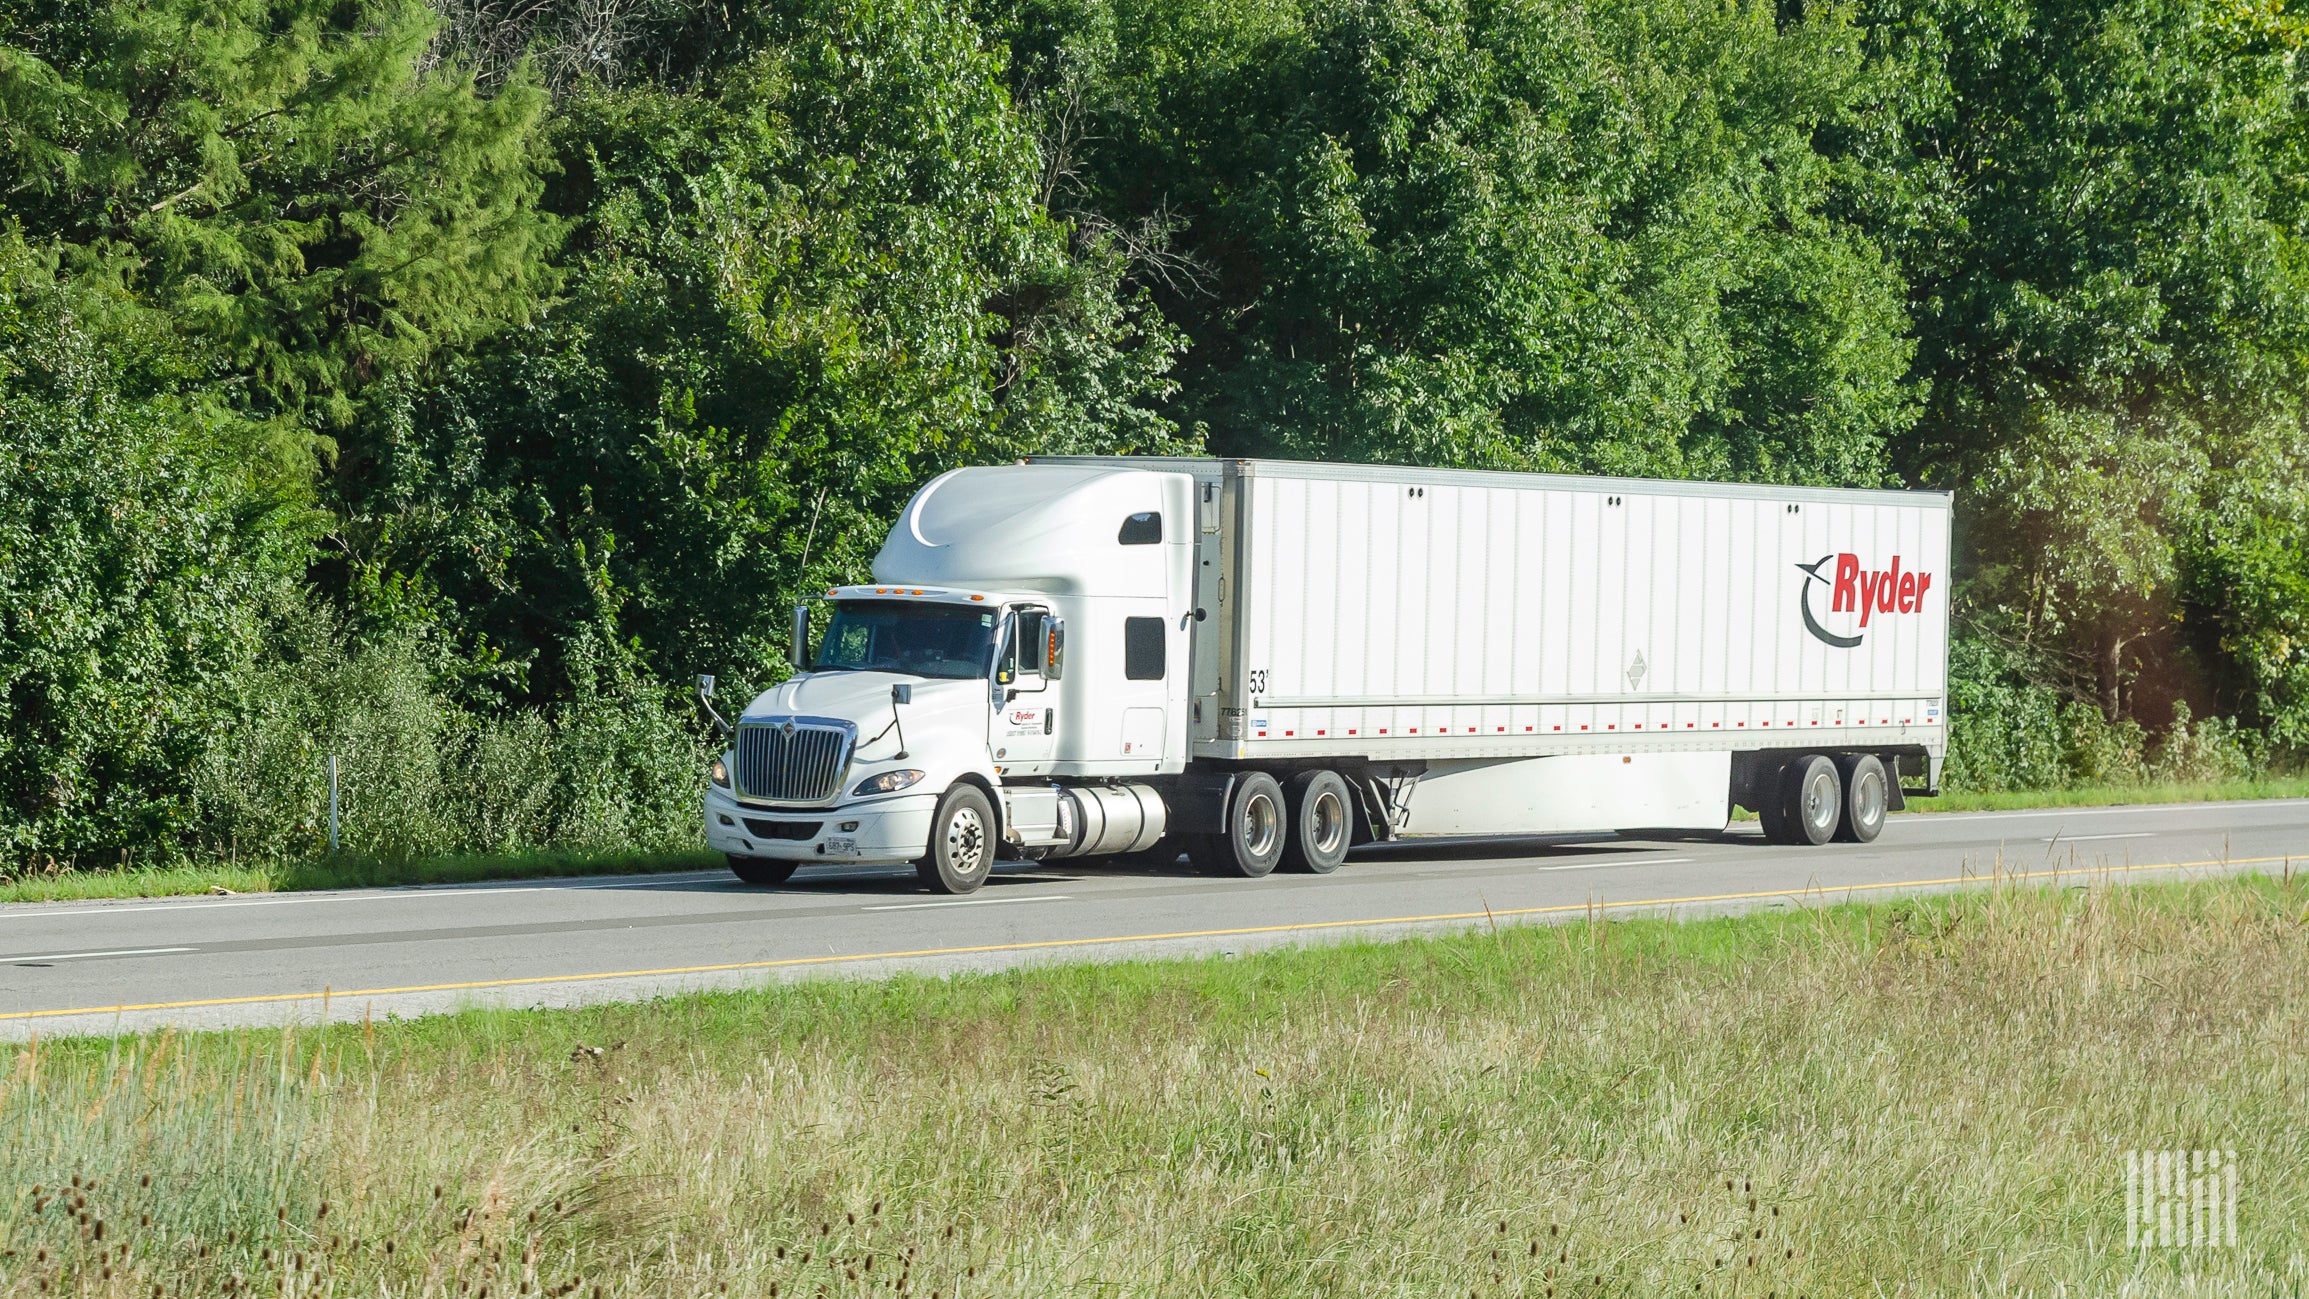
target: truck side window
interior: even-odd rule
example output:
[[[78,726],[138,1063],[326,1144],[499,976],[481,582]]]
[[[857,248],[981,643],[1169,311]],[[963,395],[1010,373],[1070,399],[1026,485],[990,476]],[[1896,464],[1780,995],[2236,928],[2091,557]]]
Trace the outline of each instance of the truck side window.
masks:
[[[1045,614],[1039,610],[1023,610],[1017,614],[1017,632],[1015,643],[1019,672],[1040,675],[1045,669],[1044,657],[1047,649]]]
[[[1162,517],[1159,512],[1142,512],[1132,514],[1125,519],[1118,534],[1118,542],[1122,545],[1143,545],[1160,544],[1162,540]]]
[[[1159,680],[1165,677],[1165,619],[1149,617],[1132,617],[1125,620],[1125,675],[1128,680]]]

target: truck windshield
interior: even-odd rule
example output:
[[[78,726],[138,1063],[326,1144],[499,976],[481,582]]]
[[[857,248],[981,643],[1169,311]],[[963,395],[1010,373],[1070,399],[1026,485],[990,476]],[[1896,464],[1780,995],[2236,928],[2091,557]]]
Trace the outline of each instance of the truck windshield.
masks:
[[[819,648],[815,666],[819,670],[884,671],[947,679],[984,678],[990,667],[996,623],[995,610],[944,604],[873,601],[840,603]]]

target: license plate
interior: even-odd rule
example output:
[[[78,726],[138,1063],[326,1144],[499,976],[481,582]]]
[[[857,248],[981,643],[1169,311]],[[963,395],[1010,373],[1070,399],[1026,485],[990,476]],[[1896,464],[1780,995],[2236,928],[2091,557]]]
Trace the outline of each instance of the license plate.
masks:
[[[825,850],[830,854],[842,854],[853,853],[857,851],[854,839],[845,837],[830,837],[824,841]]]

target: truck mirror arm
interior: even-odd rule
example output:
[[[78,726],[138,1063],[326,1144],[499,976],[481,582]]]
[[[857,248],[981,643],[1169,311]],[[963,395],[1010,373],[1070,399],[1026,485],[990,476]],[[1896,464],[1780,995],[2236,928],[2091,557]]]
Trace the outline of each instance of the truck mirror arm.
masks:
[[[899,750],[894,756],[896,760],[904,760],[910,756],[903,733],[900,707],[911,702],[912,693],[911,684],[897,684],[892,686],[891,697],[893,712],[891,727],[896,729]]]
[[[710,674],[700,674],[696,695],[697,699],[711,720],[717,737],[727,737],[732,731],[730,724],[718,713],[713,704],[715,677]]]

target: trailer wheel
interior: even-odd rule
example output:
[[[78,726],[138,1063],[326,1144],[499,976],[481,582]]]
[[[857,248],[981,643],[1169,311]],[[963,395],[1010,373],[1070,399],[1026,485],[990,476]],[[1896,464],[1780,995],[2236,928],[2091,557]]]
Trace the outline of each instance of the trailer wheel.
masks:
[[[784,883],[794,874],[800,863],[794,861],[749,857],[728,853],[727,861],[734,875],[745,884],[755,886],[772,886]]]
[[[1815,845],[1824,844],[1834,837],[1841,820],[1843,781],[1834,761],[1822,755],[1809,755],[1798,759],[1784,769],[1783,817],[1786,823],[1787,843]]]
[[[1259,878],[1271,873],[1279,862],[1288,838],[1286,808],[1280,784],[1265,772],[1247,772],[1236,780],[1226,813],[1225,829],[1221,833],[1191,837],[1188,851],[1199,868],[1209,874],[1227,877]]]
[[[1857,755],[1844,757],[1840,763],[1844,789],[1843,812],[1836,836],[1841,841],[1863,843],[1873,842],[1882,831],[1888,808],[1888,776],[1882,760],[1873,755]]]
[[[986,796],[975,784],[957,783],[941,798],[934,813],[927,853],[915,863],[919,878],[933,890],[953,894],[966,894],[976,891],[989,876],[996,852],[995,816]]]
[[[1343,862],[1352,841],[1353,827],[1347,783],[1335,771],[1319,770],[1296,774],[1285,787],[1285,801],[1289,816],[1289,836],[1282,853],[1281,866],[1283,870],[1327,875]]]
[[[1765,839],[1772,844],[1793,844],[1799,841],[1792,828],[1792,822],[1788,815],[1790,770],[1789,764],[1781,764],[1757,775],[1755,786],[1756,811]]]

